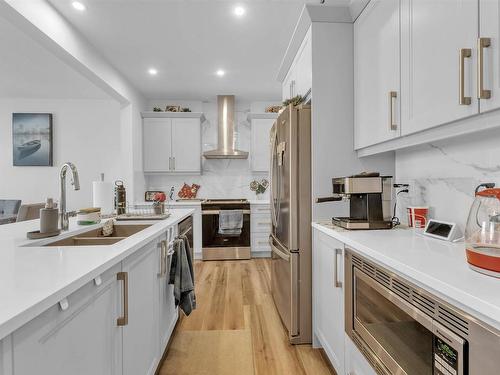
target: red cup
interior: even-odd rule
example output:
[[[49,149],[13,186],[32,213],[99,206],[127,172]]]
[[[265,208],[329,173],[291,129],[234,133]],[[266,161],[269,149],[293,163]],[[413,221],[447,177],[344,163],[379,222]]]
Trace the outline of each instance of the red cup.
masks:
[[[427,207],[407,207],[408,225],[410,227],[421,228],[425,228],[427,221],[428,212],[429,208]]]

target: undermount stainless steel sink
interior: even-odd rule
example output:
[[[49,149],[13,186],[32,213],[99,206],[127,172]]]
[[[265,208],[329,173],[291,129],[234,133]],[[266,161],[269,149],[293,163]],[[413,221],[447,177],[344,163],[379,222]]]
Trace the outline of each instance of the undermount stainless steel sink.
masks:
[[[88,246],[107,245],[111,245],[116,243],[151,226],[149,225],[142,224],[140,225],[114,225],[113,232],[110,236],[103,236],[102,232],[102,228],[93,229],[86,232],[78,233],[73,236],[62,239],[42,245],[48,247],[73,246]]]

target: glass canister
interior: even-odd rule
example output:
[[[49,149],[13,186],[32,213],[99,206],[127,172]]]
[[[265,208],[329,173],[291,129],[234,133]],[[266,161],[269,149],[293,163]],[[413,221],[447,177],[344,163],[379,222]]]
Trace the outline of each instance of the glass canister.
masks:
[[[471,207],[468,218],[465,233],[466,253],[469,264],[475,270],[493,276],[500,278],[500,188],[491,188],[476,192],[475,199]]]

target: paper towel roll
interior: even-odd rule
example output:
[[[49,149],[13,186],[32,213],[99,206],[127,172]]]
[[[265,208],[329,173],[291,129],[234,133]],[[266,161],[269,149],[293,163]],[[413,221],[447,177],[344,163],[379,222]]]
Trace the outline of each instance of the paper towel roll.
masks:
[[[107,215],[114,212],[114,203],[113,186],[111,182],[95,181],[93,183],[93,207],[100,207],[102,215]]]

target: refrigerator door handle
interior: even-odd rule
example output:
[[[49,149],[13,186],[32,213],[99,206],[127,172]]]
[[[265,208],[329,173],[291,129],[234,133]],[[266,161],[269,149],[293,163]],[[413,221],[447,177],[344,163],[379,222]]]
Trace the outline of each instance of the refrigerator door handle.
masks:
[[[282,259],[288,262],[290,261],[290,255],[284,252],[274,245],[273,237],[271,235],[269,238],[269,243],[271,247],[273,253]]]

